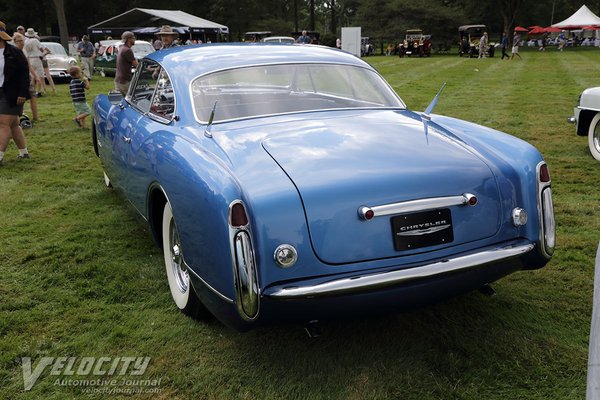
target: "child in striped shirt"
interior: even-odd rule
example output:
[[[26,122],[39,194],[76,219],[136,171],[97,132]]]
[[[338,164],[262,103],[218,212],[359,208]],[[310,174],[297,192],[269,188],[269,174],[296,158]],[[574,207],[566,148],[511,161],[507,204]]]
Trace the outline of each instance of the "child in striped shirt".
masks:
[[[79,127],[86,128],[85,119],[91,112],[89,105],[86,103],[85,90],[89,90],[90,86],[88,79],[83,76],[82,73],[81,68],[77,66],[70,67],[69,73],[72,78],[70,85],[70,93],[75,110],[77,115],[73,120]]]

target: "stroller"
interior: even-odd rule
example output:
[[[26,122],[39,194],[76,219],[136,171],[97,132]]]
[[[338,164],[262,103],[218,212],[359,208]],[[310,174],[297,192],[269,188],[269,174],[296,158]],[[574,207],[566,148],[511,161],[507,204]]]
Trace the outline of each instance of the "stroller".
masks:
[[[20,126],[24,129],[31,128],[33,127],[33,121],[25,114],[21,114],[19,117],[19,122]]]

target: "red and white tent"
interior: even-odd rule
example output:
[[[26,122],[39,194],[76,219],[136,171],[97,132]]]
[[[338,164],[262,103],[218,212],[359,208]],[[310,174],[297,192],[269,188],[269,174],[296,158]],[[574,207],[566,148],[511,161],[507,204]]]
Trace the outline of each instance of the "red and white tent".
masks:
[[[552,25],[552,27],[564,29],[581,29],[585,26],[600,26],[600,18],[595,14],[584,4],[581,8],[568,18],[558,23]]]

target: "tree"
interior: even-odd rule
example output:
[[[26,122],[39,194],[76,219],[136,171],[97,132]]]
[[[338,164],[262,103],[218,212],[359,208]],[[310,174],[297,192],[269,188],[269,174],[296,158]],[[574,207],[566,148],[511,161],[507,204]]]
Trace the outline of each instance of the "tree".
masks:
[[[64,9],[64,0],[52,0],[55,6],[58,24],[59,29],[59,33],[62,46],[66,49],[68,49],[68,29],[67,22]]]
[[[504,32],[512,32],[512,31],[516,24],[515,24],[517,16],[519,9],[523,2],[523,0],[500,0],[500,12],[502,16],[503,20],[503,28]]]

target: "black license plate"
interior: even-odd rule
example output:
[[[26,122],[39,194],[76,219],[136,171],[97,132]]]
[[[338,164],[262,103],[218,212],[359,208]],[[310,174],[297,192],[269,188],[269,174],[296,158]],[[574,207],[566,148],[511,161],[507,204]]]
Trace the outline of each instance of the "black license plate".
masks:
[[[397,251],[409,250],[448,243],[453,241],[453,230],[450,210],[446,208],[429,211],[399,215],[391,218],[394,246]]]

